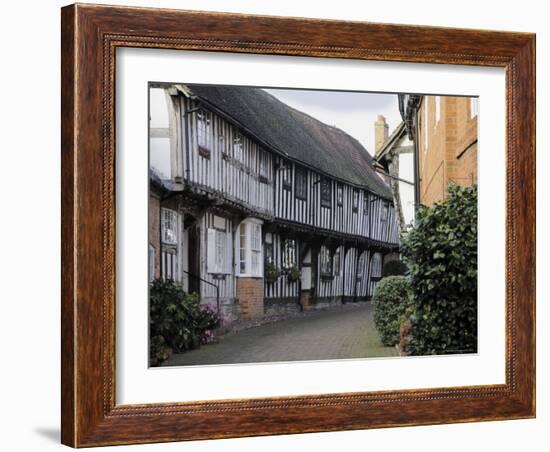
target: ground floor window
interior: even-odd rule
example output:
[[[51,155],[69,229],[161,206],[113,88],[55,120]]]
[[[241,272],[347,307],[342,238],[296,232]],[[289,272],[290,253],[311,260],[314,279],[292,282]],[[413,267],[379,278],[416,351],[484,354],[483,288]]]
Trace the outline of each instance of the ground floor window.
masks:
[[[341,260],[341,256],[340,249],[339,249],[334,253],[333,260],[333,264],[334,274],[335,276],[339,276],[340,274]]]
[[[259,277],[263,275],[262,242],[262,229],[261,222],[254,219],[242,221],[239,227],[239,273],[244,276],[255,276]]]
[[[282,245],[282,264],[284,269],[289,269],[297,265],[297,260],[296,241],[292,239],[284,239]]]
[[[176,211],[165,208],[161,208],[161,214],[162,242],[168,244],[173,245],[177,244],[177,219],[178,215]]]
[[[232,243],[231,234],[225,231],[213,228],[209,228],[207,231],[207,272],[214,274],[231,274],[232,258]]]
[[[320,250],[319,256],[320,274],[324,277],[328,277],[332,276],[332,260],[330,254],[330,250],[326,246],[322,246]]]

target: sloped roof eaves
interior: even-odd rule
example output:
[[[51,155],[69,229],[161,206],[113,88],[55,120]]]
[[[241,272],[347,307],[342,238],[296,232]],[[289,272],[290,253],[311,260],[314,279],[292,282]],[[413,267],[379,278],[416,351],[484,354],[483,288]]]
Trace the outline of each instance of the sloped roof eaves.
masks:
[[[279,154],[317,170],[327,175],[367,189],[387,199],[392,199],[390,188],[376,174],[372,168],[373,159],[357,140],[339,129],[327,125],[304,113],[290,107],[263,90],[256,88],[243,88],[231,86],[192,85],[186,85],[191,93],[211,108],[221,112],[239,127],[272,150]]]
[[[382,145],[380,149],[376,153],[374,159],[379,162],[391,148],[391,147],[402,135],[405,130],[405,123],[402,121],[395,129]]]

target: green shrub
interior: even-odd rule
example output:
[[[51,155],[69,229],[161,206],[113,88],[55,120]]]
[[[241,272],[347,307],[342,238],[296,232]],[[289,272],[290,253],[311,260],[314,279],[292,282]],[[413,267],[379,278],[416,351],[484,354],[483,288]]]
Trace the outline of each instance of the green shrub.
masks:
[[[278,268],[272,263],[268,263],[265,267],[264,274],[265,281],[268,283],[273,283],[277,281],[277,280],[281,275],[281,270]]]
[[[150,356],[150,362],[151,366],[157,366],[171,357],[172,353],[172,350],[166,343],[163,336],[158,335],[151,337],[149,346]]]
[[[477,351],[477,187],[463,188],[452,184],[448,190],[448,198],[444,202],[438,203],[429,208],[421,207],[418,212],[414,228],[402,238],[401,249],[409,270],[414,311],[411,317],[410,341],[407,346],[410,355],[468,353]]]
[[[392,260],[385,263],[382,270],[382,277],[393,276],[399,276],[407,274],[407,266],[403,261],[399,260]]]
[[[298,267],[294,265],[286,271],[287,277],[288,282],[295,282],[299,280],[301,276],[301,272]]]
[[[410,303],[409,296],[410,286],[408,278],[403,276],[390,276],[380,280],[376,288],[373,296],[374,312],[374,321],[382,343],[387,346],[392,346],[400,342],[400,326],[405,320],[409,313]]]
[[[151,283],[149,292],[150,302],[149,308],[150,312],[150,349],[151,365],[155,362],[159,364],[168,357],[165,352],[165,346],[177,353],[198,347],[210,338],[213,330],[220,325],[220,317],[209,306],[201,306],[198,295],[186,293],[178,282],[170,280],[163,280],[157,279]]]

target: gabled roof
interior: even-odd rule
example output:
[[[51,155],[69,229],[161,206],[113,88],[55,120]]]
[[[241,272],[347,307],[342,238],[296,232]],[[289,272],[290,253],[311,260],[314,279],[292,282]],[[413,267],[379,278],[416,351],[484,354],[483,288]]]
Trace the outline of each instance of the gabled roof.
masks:
[[[392,133],[384,142],[380,148],[376,153],[374,158],[378,162],[384,158],[387,153],[391,150],[393,146],[406,132],[405,122],[404,124],[403,120],[395,129]]]
[[[251,134],[272,150],[331,176],[365,188],[387,199],[392,200],[391,190],[373,169],[373,158],[357,140],[338,128],[326,124],[308,115],[289,106],[261,88],[189,84],[181,87],[183,92],[196,98],[224,113],[246,132]]]

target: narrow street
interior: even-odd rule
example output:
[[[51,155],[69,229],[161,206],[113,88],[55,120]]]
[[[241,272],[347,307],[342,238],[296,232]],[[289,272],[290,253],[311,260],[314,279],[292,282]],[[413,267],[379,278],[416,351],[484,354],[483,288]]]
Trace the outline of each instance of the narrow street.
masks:
[[[311,312],[299,317],[267,324],[228,335],[220,339],[219,343],[204,345],[199,349],[176,355],[162,365],[167,366],[223,364],[308,360],[323,360],[330,359],[396,356],[397,352],[394,348],[381,345],[373,323],[372,306],[368,304],[346,305],[336,310]]]

